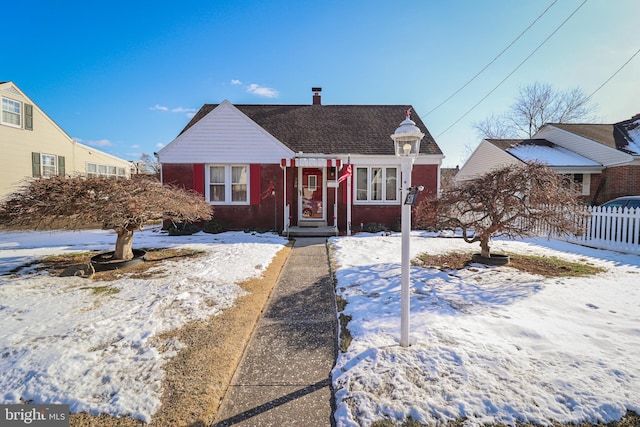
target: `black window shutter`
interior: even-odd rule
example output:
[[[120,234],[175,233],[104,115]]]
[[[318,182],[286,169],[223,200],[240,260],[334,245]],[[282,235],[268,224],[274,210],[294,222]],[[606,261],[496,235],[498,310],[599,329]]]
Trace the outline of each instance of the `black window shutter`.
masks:
[[[58,162],[58,176],[64,177],[65,175],[65,157],[63,156],[57,156]]]
[[[35,177],[40,177],[41,175],[41,158],[40,153],[34,152],[32,152],[32,176]]]
[[[33,106],[30,104],[24,104],[25,109],[24,107],[25,117],[24,126],[25,130],[33,130]]]

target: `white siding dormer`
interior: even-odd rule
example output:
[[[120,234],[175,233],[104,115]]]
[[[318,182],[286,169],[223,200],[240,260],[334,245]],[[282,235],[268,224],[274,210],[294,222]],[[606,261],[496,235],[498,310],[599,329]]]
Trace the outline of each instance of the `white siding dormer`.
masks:
[[[159,152],[158,156],[161,163],[280,163],[280,159],[294,156],[293,152],[234,106],[230,102],[225,100],[181,135],[176,138]]]
[[[503,150],[497,147],[493,144],[485,140],[483,140],[469,158],[464,164],[454,178],[454,182],[460,182],[471,179],[495,169],[505,166],[522,164],[522,162]]]

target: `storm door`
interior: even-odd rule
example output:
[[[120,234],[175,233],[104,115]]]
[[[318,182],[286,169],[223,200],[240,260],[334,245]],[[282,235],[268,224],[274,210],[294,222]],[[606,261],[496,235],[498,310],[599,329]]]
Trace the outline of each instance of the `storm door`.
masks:
[[[326,210],[325,208],[326,190],[324,185],[325,179],[324,175],[327,168],[299,168],[299,173],[298,182],[302,184],[299,185],[299,220],[316,220],[321,221],[326,219]]]

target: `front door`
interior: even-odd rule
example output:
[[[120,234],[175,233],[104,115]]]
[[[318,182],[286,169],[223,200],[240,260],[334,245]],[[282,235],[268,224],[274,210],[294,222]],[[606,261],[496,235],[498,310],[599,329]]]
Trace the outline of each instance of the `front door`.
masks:
[[[321,221],[325,219],[325,198],[326,192],[324,188],[324,175],[325,169],[321,168],[299,168],[299,181],[301,184],[299,187],[299,220],[316,220]]]

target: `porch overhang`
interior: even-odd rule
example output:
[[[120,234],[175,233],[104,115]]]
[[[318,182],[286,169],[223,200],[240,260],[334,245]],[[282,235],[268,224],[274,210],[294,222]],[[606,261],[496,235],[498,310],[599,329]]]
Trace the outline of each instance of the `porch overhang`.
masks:
[[[342,160],[333,158],[308,158],[285,158],[281,159],[281,168],[294,167],[308,167],[312,168],[314,167],[318,168],[323,167],[333,167],[342,168]]]

